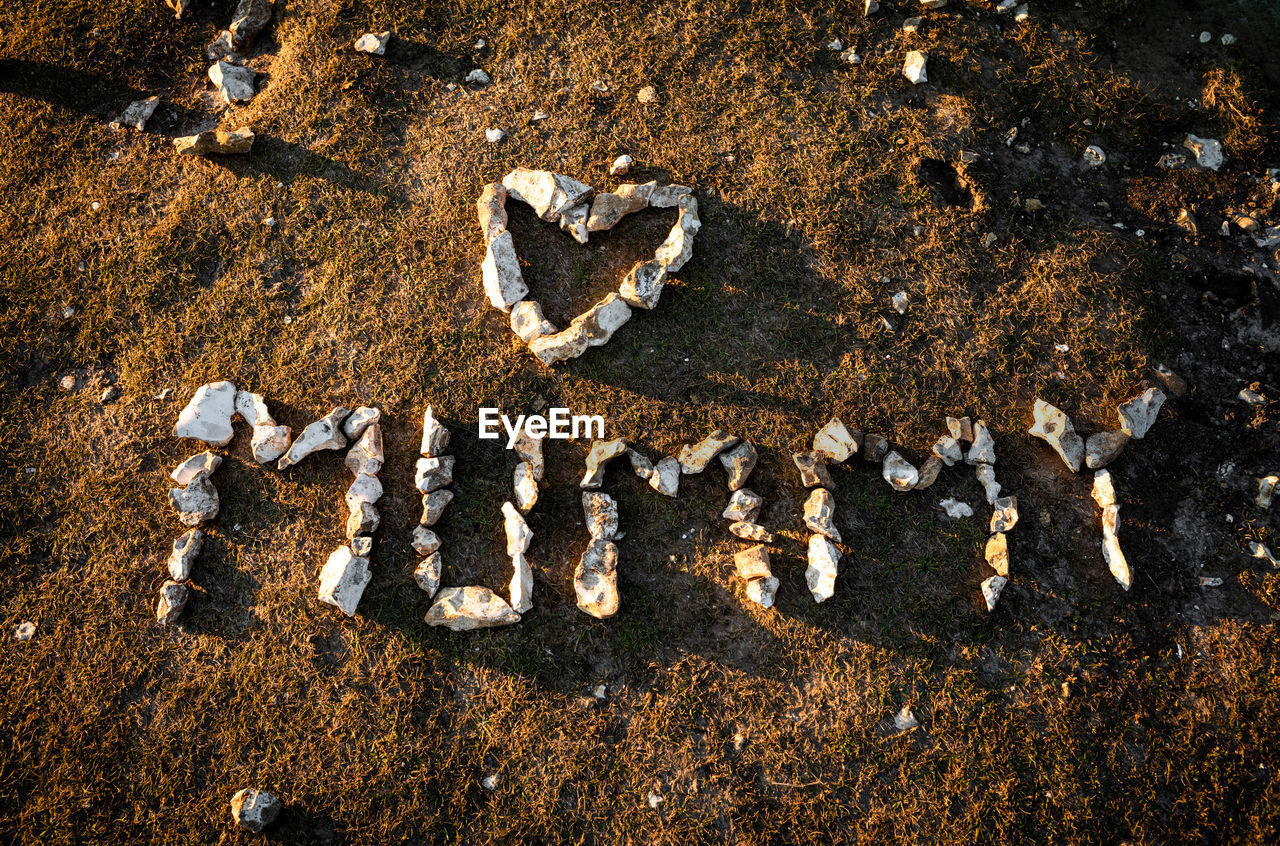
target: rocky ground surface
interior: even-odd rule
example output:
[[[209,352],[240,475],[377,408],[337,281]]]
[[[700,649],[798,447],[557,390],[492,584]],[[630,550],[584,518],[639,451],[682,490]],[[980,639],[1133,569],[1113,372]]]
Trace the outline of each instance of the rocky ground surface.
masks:
[[[43,0],[0,9],[0,678],[0,840],[19,843],[219,842],[241,827],[286,843],[1273,842],[1280,838],[1278,667],[1280,507],[1264,505],[1268,477],[1280,470],[1280,100],[1280,14],[1266,1],[821,3],[752,9],[733,4],[449,4],[140,0],[100,7]],[[476,436],[481,407],[516,415],[558,407],[606,417],[605,437],[511,449]],[[477,632],[433,625],[470,606],[503,624]],[[560,195],[536,196],[518,167],[564,174]],[[211,417],[188,406],[205,385]]]

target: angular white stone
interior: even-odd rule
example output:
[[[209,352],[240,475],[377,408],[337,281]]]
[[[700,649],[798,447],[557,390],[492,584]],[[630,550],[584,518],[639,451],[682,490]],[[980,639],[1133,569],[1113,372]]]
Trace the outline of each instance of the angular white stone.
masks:
[[[830,460],[837,463],[842,462],[858,452],[861,445],[858,438],[837,418],[833,418],[818,431],[813,440],[812,451],[821,454]]]
[[[990,532],[1007,532],[1014,528],[1018,521],[1017,496],[1000,497],[993,504],[993,513],[990,524]]]
[[[735,521],[729,527],[730,532],[739,538],[759,543],[769,543],[773,541],[773,536],[765,527],[753,522],[741,521]]]
[[[936,480],[943,466],[943,462],[935,455],[930,455],[925,461],[918,472],[918,480],[913,490],[922,490],[931,486]]]
[[[514,624],[520,621],[521,615],[512,609],[507,602],[486,587],[478,586],[442,588],[434,603],[427,613],[425,620],[431,626],[444,626],[455,631],[465,631]]]
[[[533,467],[527,462],[520,462],[515,468],[513,480],[513,485],[516,505],[520,511],[526,513],[536,505],[539,497],[539,488]]]
[[[190,457],[182,462],[170,473],[170,477],[179,485],[188,485],[196,474],[202,471],[209,477],[219,467],[223,460],[221,456],[207,450]]]
[[[341,425],[350,411],[344,405],[332,409],[328,415],[308,425],[277,464],[278,469],[285,469],[298,463],[310,455],[321,450],[336,450],[344,448],[348,442],[341,432]]]
[[[617,613],[620,603],[617,587],[617,567],[618,553],[616,545],[612,541],[592,539],[575,570],[574,583],[578,609],[601,620]]]
[[[649,206],[649,199],[656,186],[656,181],[642,184],[621,184],[612,192],[597,194],[592,202],[587,224],[588,231],[593,232],[608,230],[618,223],[625,215],[643,210]]]
[[[681,466],[677,458],[668,456],[659,461],[654,467],[654,471],[649,480],[650,486],[656,491],[665,496],[673,498],[677,495],[681,473]]]
[[[263,829],[277,818],[282,806],[280,800],[267,791],[247,788],[237,791],[230,803],[234,821],[241,828],[256,833],[261,833]]]
[[[881,434],[869,433],[865,435],[863,442],[862,456],[866,461],[874,463],[882,463],[889,450],[888,440]]]
[[[231,64],[220,59],[209,68],[208,76],[227,105],[250,102],[256,92],[255,84],[256,74],[251,68]]]
[[[429,554],[424,560],[420,561],[414,571],[414,579],[417,585],[427,594],[429,598],[433,598],[439,590],[442,573],[442,557],[438,550]]]
[[[678,202],[679,214],[677,221],[664,242],[655,252],[655,260],[661,263],[668,273],[676,273],[689,261],[693,253],[694,239],[701,227],[696,198],[692,193],[681,196]]]
[[[276,423],[263,396],[258,394],[243,390],[238,390],[235,397],[234,404],[235,412],[247,423],[251,426],[264,425],[275,425]]]
[[[654,465],[652,461],[641,453],[628,447],[627,454],[633,473],[640,479],[647,481],[651,479],[654,472]]]
[[[1100,432],[1089,436],[1085,444],[1085,461],[1087,468],[1095,470],[1101,468],[1115,459],[1124,449],[1130,439],[1129,435],[1120,431]]]
[[[212,153],[223,154],[240,154],[249,152],[252,148],[256,135],[247,126],[233,131],[209,130],[193,135],[174,138],[173,143],[177,153],[181,155],[203,155]]]
[[[366,33],[360,36],[354,43],[354,49],[358,52],[380,56],[384,55],[391,35],[391,31],[386,31],[379,33]]]
[[[949,434],[959,442],[972,442],[973,438],[973,432],[970,418],[966,416],[962,418],[948,417],[946,418]]]
[[[383,487],[378,477],[365,473],[358,474],[344,496],[349,509],[353,510],[359,507],[360,503],[374,504],[383,496]]]
[[[738,445],[720,454],[719,459],[727,473],[727,483],[730,490],[735,491],[743,487],[758,460],[758,454],[754,446],[749,441],[741,441]]]
[[[360,406],[348,416],[343,425],[342,430],[347,439],[353,441],[359,438],[365,430],[371,426],[380,422],[381,416],[380,410],[374,407]]]
[[[1154,423],[1166,398],[1165,394],[1157,388],[1151,387],[1138,396],[1117,407],[1121,431],[1135,439],[1142,439]]]
[[[256,38],[271,20],[274,9],[273,0],[239,0],[233,13],[229,31],[232,33],[236,47],[243,48],[251,45]]]
[[[932,447],[932,453],[942,461],[946,466],[950,467],[963,460],[963,451],[955,438],[947,436],[939,439]]]
[[[432,406],[428,405],[424,413],[423,424],[423,432],[421,441],[420,452],[425,457],[439,457],[443,455],[449,444],[450,434],[449,430],[437,421],[434,416]]]
[[[611,293],[573,320],[568,328],[558,333],[537,338],[529,343],[529,348],[544,364],[551,365],[579,356],[589,348],[604,345],[631,316],[631,307],[616,293]]]
[[[1274,567],[1280,567],[1280,561],[1265,544],[1255,541],[1249,541],[1248,546],[1249,553],[1252,557],[1267,561]]]
[[[760,544],[738,551],[734,556],[734,563],[738,575],[746,581],[759,578],[766,578],[772,575],[768,549]]]
[[[897,731],[901,732],[910,730],[918,726],[919,722],[911,710],[909,705],[904,705],[902,709],[894,716],[894,726]]]
[[[1033,425],[1028,431],[1033,436],[1039,438],[1049,444],[1073,472],[1078,472],[1083,461],[1085,451],[1083,439],[1075,432],[1073,424],[1063,411],[1037,397],[1033,409]]]
[[[1276,489],[1280,483],[1280,477],[1276,474],[1272,474],[1267,476],[1262,477],[1257,480],[1258,491],[1254,502],[1261,508],[1268,509],[1271,507]]]
[[[939,502],[939,506],[943,509],[947,516],[952,519],[957,519],[972,516],[974,512],[971,506],[966,503],[957,500],[953,498],[948,498]]]
[[[512,557],[513,574],[509,584],[510,605],[515,612],[522,614],[527,613],[532,607],[533,577],[531,567],[524,553],[518,553]]]
[[[543,438],[531,436],[526,431],[522,430],[513,448],[522,462],[528,463],[532,468],[535,480],[542,481],[545,465],[543,455]]]
[[[220,505],[218,492],[208,480],[207,475],[204,471],[198,471],[184,488],[172,488],[169,494],[171,502],[178,512],[180,523],[189,526],[197,526],[201,523],[214,519],[218,515]]]
[[[140,131],[144,130],[146,123],[153,115],[159,103],[160,98],[156,95],[148,98],[130,103],[119,118],[111,122],[110,127],[117,130],[123,127],[130,127]]]
[[[830,490],[834,489],[834,484],[826,464],[826,459],[820,452],[813,451],[793,454],[793,462],[800,473],[802,485],[807,488],[819,486]]]
[[[678,205],[682,197],[690,195],[693,191],[687,186],[671,184],[664,186],[655,186],[649,196],[649,206],[656,208],[670,208]]]
[[[587,491],[582,493],[581,502],[588,531],[592,540],[613,540],[617,537],[619,529],[619,518],[618,505],[615,499],[606,493]]]
[[[180,582],[185,581],[189,578],[194,561],[202,547],[203,533],[198,529],[191,529],[173,541],[171,553],[167,561],[167,568],[172,579]]]
[[[998,532],[991,535],[985,546],[984,553],[985,559],[998,575],[1007,578],[1010,571],[1007,538],[1003,532]]]
[[[455,460],[454,456],[441,456],[429,458],[425,457],[417,460],[415,470],[415,486],[420,493],[429,493],[452,483]]]
[[[490,76],[484,70],[476,68],[470,71],[465,78],[465,83],[469,84],[488,85],[491,81]]]
[[[627,444],[625,438],[616,438],[608,440],[594,440],[585,460],[586,467],[584,477],[579,483],[581,488],[588,489],[595,489],[600,487],[603,481],[607,465],[615,458],[627,453]]]
[[[223,446],[230,442],[233,436],[232,419],[235,409],[236,387],[230,381],[205,384],[197,389],[193,397],[180,414],[173,431],[174,437],[198,439],[210,445]]]
[[[384,454],[383,441],[380,424],[374,423],[366,428],[355,443],[348,451],[344,461],[346,468],[354,475],[368,474],[373,475],[379,473],[384,463]]]
[[[749,599],[764,608],[770,608],[774,605],[779,584],[779,580],[773,576],[764,578],[752,579],[746,583],[745,593]]]
[[[411,545],[415,552],[423,556],[429,556],[439,550],[441,546],[441,541],[438,535],[432,530],[420,525],[415,527],[411,535]]]
[[[1002,487],[995,479],[994,469],[992,465],[979,463],[975,467],[975,475],[979,483],[983,486],[986,500],[988,504],[994,504],[999,495]]]
[[[286,453],[290,446],[291,440],[291,430],[290,426],[261,424],[254,425],[251,441],[251,447],[254,458],[259,464],[265,464],[276,460]]]
[[[668,268],[660,261],[655,259],[647,262],[639,262],[631,268],[619,287],[619,296],[630,306],[650,310],[656,307],[668,276]]]
[[[919,84],[928,81],[926,69],[927,55],[924,51],[913,50],[908,53],[904,61],[903,74],[914,84]]]
[[[507,133],[501,128],[490,128],[485,130],[485,138],[488,143],[498,143],[507,137]]]
[[[419,521],[421,525],[432,526],[440,519],[445,508],[454,498],[453,492],[448,490],[435,490],[423,496],[422,501],[423,511]]]
[[[349,546],[354,556],[368,559],[371,557],[373,549],[373,538],[367,535],[359,535],[349,539]]]
[[[831,540],[819,533],[810,536],[808,547],[808,564],[805,575],[807,585],[815,601],[820,603],[834,595],[835,582],[838,575],[838,566],[842,554]]]
[[[587,224],[589,209],[588,204],[580,204],[567,209],[561,213],[558,224],[562,231],[566,232],[576,241],[581,244],[586,244],[589,239],[589,232]]]
[[[528,343],[541,336],[554,334],[558,331],[555,326],[545,319],[540,305],[537,301],[529,300],[521,300],[512,307],[510,323],[512,329],[521,340]]]
[[[891,451],[885,458],[882,467],[882,476],[896,492],[905,492],[912,490],[919,480],[919,474],[916,468],[895,451]]]
[[[540,218],[548,222],[558,223],[562,213],[571,208],[587,203],[595,192],[591,187],[569,177],[547,171],[516,168],[503,177],[502,182],[512,198],[524,202],[533,208]]]
[[[372,503],[365,501],[359,501],[350,511],[346,526],[346,534],[349,540],[362,535],[367,535],[377,530],[380,523],[380,514]]]
[[[330,555],[320,574],[319,601],[337,607],[349,616],[354,616],[359,601],[371,578],[368,559],[355,556],[349,547],[341,546]]]
[[[504,502],[500,509],[504,519],[504,531],[506,539],[506,549],[508,556],[514,556],[526,552],[532,540],[533,533],[518,510],[509,502]]]
[[[486,255],[481,265],[484,290],[492,305],[504,312],[510,312],[514,305],[528,295],[529,290],[523,279],[512,236],[509,231],[504,231],[492,240],[486,248]]]
[[[1215,139],[1203,138],[1188,133],[1182,145],[1194,154],[1199,165],[1212,170],[1217,171],[1223,163],[1224,159],[1221,142]]]
[[[980,420],[972,424],[972,445],[966,457],[966,463],[971,465],[982,463],[994,465],[996,458],[993,439],[984,421]]]
[[[826,536],[837,543],[841,542],[840,534],[833,522],[835,504],[833,495],[827,490],[823,488],[815,488],[811,492],[804,506],[804,521],[807,527],[814,532]]]
[[[505,202],[508,194],[504,186],[499,183],[489,183],[484,186],[476,203],[479,222],[481,230],[484,235],[486,245],[490,243],[499,235],[507,230],[508,216],[505,207]]]
[[[611,176],[622,176],[628,173],[634,161],[632,156],[624,154],[617,157],[612,163],[609,171]]]
[[[981,583],[981,589],[988,611],[993,612],[998,602],[1001,594],[1007,583],[1007,578],[999,575],[995,575],[988,578]]]
[[[738,443],[738,438],[722,430],[716,430],[709,435],[696,445],[686,445],[682,447],[679,457],[682,473],[689,475],[701,473],[705,468],[721,451]]]
[[[188,596],[188,589],[186,585],[172,580],[166,580],[162,585],[156,610],[156,620],[163,625],[169,625],[175,622],[180,616],[187,602]]]
[[[763,503],[763,497],[746,488],[743,488],[733,492],[728,505],[722,515],[724,519],[736,522],[755,522]]]

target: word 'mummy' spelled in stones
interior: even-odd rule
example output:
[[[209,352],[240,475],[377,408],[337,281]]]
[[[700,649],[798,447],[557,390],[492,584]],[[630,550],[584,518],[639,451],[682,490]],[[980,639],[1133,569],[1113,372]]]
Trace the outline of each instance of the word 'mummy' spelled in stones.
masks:
[[[541,362],[549,366],[581,356],[587,349],[607,343],[616,331],[630,319],[632,309],[655,309],[668,276],[679,271],[692,257],[694,239],[701,227],[696,198],[688,187],[676,185],[658,186],[656,182],[621,185],[612,192],[597,194],[592,187],[570,177],[548,171],[517,168],[505,175],[500,183],[485,184],[477,201],[477,215],[487,251],[481,266],[484,292],[494,307],[510,315],[511,328]],[[586,244],[591,233],[611,229],[623,216],[650,208],[677,208],[677,219],[667,238],[655,251],[653,260],[638,262],[624,277],[616,293],[612,293],[572,320],[568,328],[559,330],[543,317],[541,305],[528,299],[529,289],[523,278],[505,207],[507,197],[529,204],[541,220],[556,224],[579,243]]]

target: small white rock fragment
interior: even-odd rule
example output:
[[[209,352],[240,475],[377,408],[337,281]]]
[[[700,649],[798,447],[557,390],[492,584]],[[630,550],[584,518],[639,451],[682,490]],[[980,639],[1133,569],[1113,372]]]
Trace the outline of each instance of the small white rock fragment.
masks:
[[[685,445],[681,450],[679,457],[682,473],[689,475],[701,473],[710,462],[723,450],[733,446],[739,441],[738,437],[717,429],[696,445]]]
[[[654,467],[654,471],[649,480],[650,486],[662,495],[674,498],[677,495],[681,473],[681,466],[677,458],[668,456],[659,461]]]
[[[442,557],[438,550],[431,553],[417,565],[413,574],[415,582],[421,590],[425,592],[429,598],[434,598],[439,590],[442,573]]]
[[[769,543],[773,542],[773,536],[765,527],[753,522],[737,521],[730,524],[729,531],[737,537],[758,543]]]
[[[1280,560],[1272,552],[1268,546],[1256,541],[1249,541],[1248,546],[1249,553],[1252,557],[1268,561],[1273,567],[1280,567]]]
[[[1121,431],[1099,432],[1092,435],[1086,440],[1085,451],[1086,455],[1085,463],[1088,468],[1094,470],[1100,469],[1115,459],[1124,449],[1130,439],[1129,435]]]
[[[360,36],[354,43],[354,49],[358,52],[380,56],[384,55],[392,32],[388,30],[380,33],[366,33]]]
[[[658,98],[656,90],[653,86],[645,86],[637,91],[637,101],[647,104],[656,102]]]
[[[173,431],[174,437],[196,439],[215,446],[223,446],[230,442],[234,434],[231,420],[235,411],[236,387],[230,381],[205,384],[198,388],[190,401],[180,414]]]
[[[455,461],[454,456],[440,456],[430,458],[424,457],[417,460],[415,470],[415,486],[420,493],[427,494],[452,484]]]
[[[1121,431],[1135,439],[1142,439],[1154,423],[1166,398],[1163,392],[1157,388],[1151,387],[1138,396],[1117,407]]]
[[[539,488],[533,467],[527,462],[522,461],[515,468],[513,479],[513,485],[517,509],[526,513],[536,505],[539,497]]]
[[[509,231],[504,231],[489,243],[482,265],[482,276],[484,289],[492,305],[505,312],[510,312],[513,306],[529,294],[529,290],[523,279],[512,236]]]
[[[993,439],[984,421],[980,420],[972,424],[972,445],[966,457],[966,463],[974,465],[981,463],[994,465],[996,458]]]
[[[618,504],[614,498],[604,493],[585,490],[582,495],[581,502],[589,535],[594,540],[613,540],[618,536],[619,526]]]
[[[170,476],[178,485],[188,485],[196,474],[202,471],[209,477],[220,466],[223,461],[222,457],[210,451],[206,450],[188,458],[171,471]]]
[[[360,501],[351,507],[346,526],[346,535],[350,540],[362,535],[367,535],[377,530],[380,523],[380,515],[374,505],[367,501]]]
[[[411,545],[415,552],[423,556],[429,556],[439,550],[441,546],[441,541],[438,535],[432,530],[424,526],[419,525],[414,528],[411,535]]]
[[[1249,388],[1245,388],[1240,391],[1238,395],[1238,399],[1251,406],[1260,406],[1266,403],[1266,398],[1257,392]]]
[[[486,587],[478,586],[443,588],[424,618],[428,625],[443,626],[455,631],[466,631],[518,623],[521,618],[504,600]]]
[[[255,82],[257,74],[253,69],[245,66],[231,64],[220,59],[209,68],[208,77],[218,90],[219,94],[228,105],[249,102],[256,94]]]
[[[997,532],[991,535],[984,548],[984,556],[989,566],[993,568],[998,575],[1007,578],[1010,571],[1007,538],[1003,532]]]
[[[120,116],[110,123],[111,128],[117,130],[124,127],[130,127],[138,131],[143,131],[147,122],[153,115],[159,103],[159,96],[154,96],[141,100],[131,102]]]
[[[963,460],[963,451],[956,439],[949,436],[944,436],[935,443],[931,450],[934,456],[940,459],[945,466],[950,467]]]
[[[485,137],[487,142],[493,144],[501,142],[506,137],[507,133],[500,128],[488,128],[485,132]]]
[[[367,473],[357,475],[345,494],[345,502],[350,510],[356,510],[361,503],[376,504],[383,494],[383,487],[378,477]]]
[[[581,488],[588,489],[598,489],[603,483],[604,477],[607,466],[613,459],[626,453],[628,448],[625,438],[615,438],[608,440],[594,440],[586,457],[584,478],[579,483]]]
[[[195,474],[185,488],[176,488],[169,490],[170,501],[178,512],[180,523],[193,527],[215,518],[219,511],[219,496],[217,491],[207,478],[207,473],[202,470]]]
[[[502,777],[498,774],[491,774],[483,778],[481,783],[484,788],[491,791],[495,790],[499,785]]]
[[[758,454],[754,446],[749,441],[741,441],[738,445],[720,454],[718,458],[726,470],[728,487],[731,492],[742,488],[758,461]]]
[[[365,428],[354,445],[349,449],[344,461],[346,468],[354,475],[358,476],[362,474],[375,475],[379,473],[384,463],[384,452],[381,426],[376,423]]]
[[[469,84],[486,85],[491,82],[490,76],[484,70],[476,68],[470,71],[465,78],[465,83]]]
[[[280,800],[267,791],[250,788],[246,788],[237,792],[230,801],[234,821],[239,827],[254,833],[260,833],[277,818],[282,807]]]
[[[1017,497],[1012,496],[998,498],[993,505],[993,513],[990,525],[990,532],[1007,532],[1013,529],[1018,522]]]
[[[1007,578],[999,575],[995,575],[988,578],[981,583],[981,589],[988,611],[993,612],[998,602],[1002,592],[1007,584]]]
[[[611,176],[622,176],[627,174],[634,161],[632,156],[623,154],[617,157],[611,165],[609,172]]]
[[[896,730],[903,733],[920,725],[909,705],[904,705],[902,709],[894,716],[893,722]]]
[[[838,463],[846,460],[859,451],[861,445],[858,437],[853,434],[839,418],[833,418],[818,431],[813,440],[812,451],[820,454],[832,461]]]
[[[202,546],[203,533],[194,527],[173,541],[171,553],[167,561],[167,568],[171,578],[176,581],[186,581],[190,576],[193,564]]]
[[[344,406],[332,408],[329,414],[305,427],[298,439],[293,442],[286,454],[279,459],[277,467],[282,470],[294,465],[314,453],[323,450],[336,450],[344,448],[348,443],[341,431],[341,426],[350,410]]]
[[[749,599],[765,609],[773,607],[780,582],[776,577],[770,576],[765,578],[754,579],[746,583],[745,592]]]
[[[343,425],[342,430],[347,439],[353,441],[359,438],[366,429],[380,421],[381,413],[376,407],[360,406],[350,414]]]
[[[1269,509],[1272,504],[1274,495],[1279,484],[1280,486],[1280,477],[1276,474],[1272,474],[1267,476],[1262,477],[1257,480],[1258,491],[1254,502],[1260,507],[1264,509]]]
[[[1208,169],[1218,171],[1224,160],[1221,142],[1215,139],[1199,137],[1188,133],[1182,145],[1195,155],[1197,164]]]
[[[511,328],[526,344],[541,336],[554,334],[559,330],[544,317],[540,303],[536,301],[525,299],[515,304],[511,310]]]
[[[807,585],[815,601],[820,603],[834,595],[835,582],[838,575],[838,566],[842,554],[831,540],[820,534],[810,535],[808,547],[808,564],[805,575]]]
[[[1028,433],[1046,442],[1053,448],[1072,472],[1078,472],[1085,456],[1085,447],[1083,439],[1075,432],[1073,423],[1063,411],[1037,397],[1033,408],[1034,422]]]
[[[156,621],[163,625],[169,625],[175,622],[180,616],[188,600],[189,592],[186,585],[172,580],[166,580],[162,585],[156,611]]]
[[[924,51],[913,50],[908,53],[904,62],[903,73],[906,78],[914,84],[919,84],[928,81],[926,70],[927,55]]]
[[[896,492],[906,492],[914,489],[919,480],[919,471],[896,451],[892,451],[885,457],[882,467],[882,476]]]
[[[833,521],[835,504],[833,495],[827,490],[823,488],[815,488],[811,492],[804,505],[804,523],[813,532],[826,536],[837,543],[841,543],[841,536]]]
[[[432,406],[428,405],[424,413],[423,424],[423,432],[421,441],[420,452],[424,457],[439,457],[443,456],[448,446],[450,438],[450,431],[435,419]]]
[[[243,127],[234,131],[210,130],[193,135],[174,138],[173,145],[179,155],[234,154],[248,153],[252,148],[256,136],[250,128]]]
[[[1091,145],[1085,148],[1083,155],[1084,160],[1092,167],[1097,167],[1105,163],[1107,159],[1106,155],[1102,148],[1096,145]]]
[[[943,509],[947,516],[952,519],[958,519],[973,516],[974,513],[972,507],[965,503],[952,498],[948,498],[939,502],[939,506]]]
[[[741,488],[732,494],[728,505],[722,514],[722,518],[735,522],[755,522],[763,503],[763,497],[746,488]]]
[[[446,506],[455,498],[453,492],[448,490],[435,490],[423,496],[422,501],[423,510],[419,521],[421,525],[432,526],[440,519]]]
[[[359,601],[371,578],[368,559],[355,556],[349,547],[341,546],[330,555],[321,571],[318,595],[319,601],[337,607],[349,616],[354,616]]]
[[[807,488],[822,487],[831,490],[835,487],[823,454],[816,451],[793,454],[793,462],[800,474],[802,485]]]
[[[34,636],[36,629],[36,625],[34,622],[26,621],[17,625],[14,630],[14,636],[17,641],[28,641]]]
[[[994,504],[1000,493],[1002,487],[995,479],[994,469],[992,465],[986,464],[979,464],[975,466],[975,475],[978,481],[983,487],[986,500],[988,504]]]
[[[617,572],[618,550],[612,541],[599,539],[591,541],[575,569],[574,584],[578,609],[600,620],[617,614],[620,602],[617,586]]]

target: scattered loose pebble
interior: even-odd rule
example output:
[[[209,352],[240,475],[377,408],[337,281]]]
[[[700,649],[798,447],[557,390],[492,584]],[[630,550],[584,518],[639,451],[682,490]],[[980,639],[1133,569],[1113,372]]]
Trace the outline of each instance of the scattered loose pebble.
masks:
[[[29,621],[21,623],[14,628],[14,638],[19,641],[25,641],[29,640],[34,636],[36,629],[36,624]]]

